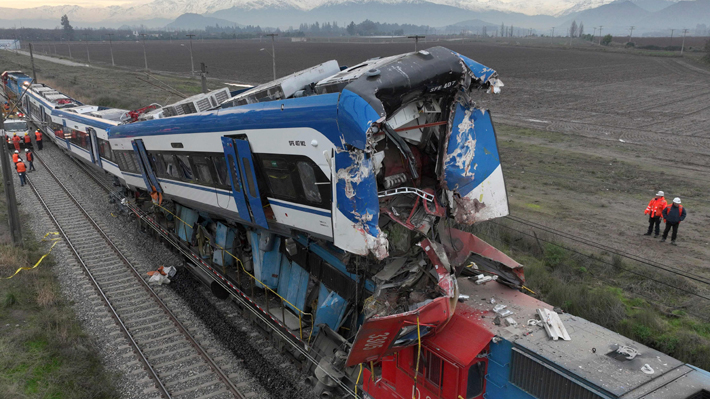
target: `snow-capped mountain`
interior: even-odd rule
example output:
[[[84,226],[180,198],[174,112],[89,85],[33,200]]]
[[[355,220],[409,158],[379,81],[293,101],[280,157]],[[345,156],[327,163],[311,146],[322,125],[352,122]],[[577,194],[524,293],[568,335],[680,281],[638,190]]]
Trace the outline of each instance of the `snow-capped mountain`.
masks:
[[[201,0],[153,0],[146,3],[136,3],[124,6],[98,7],[64,6],[46,6],[24,9],[0,8],[0,27],[18,26],[53,28],[57,26],[62,15],[67,15],[75,27],[117,27],[123,25],[144,25],[151,28],[163,27],[180,16],[186,14],[198,14],[206,17],[224,19],[235,23],[277,27],[297,26],[301,23],[336,21],[340,23],[359,22],[369,19],[380,22],[405,23],[443,27],[467,20],[480,19],[490,23],[520,26],[528,28],[548,29],[566,21],[583,12],[626,0]],[[677,4],[677,0],[631,0],[650,13],[662,13],[658,9],[669,3],[668,9]],[[698,7],[710,0],[680,1],[680,3],[698,3]]]
[[[126,21],[138,19],[167,18],[174,18],[186,13],[206,14],[225,9],[236,8],[247,10],[280,9],[291,9],[303,11],[309,11],[317,8],[338,5],[375,3],[380,4],[400,5],[428,3],[448,6],[473,11],[496,11],[521,13],[531,15],[553,15],[561,13],[572,8],[576,11],[596,7],[614,0],[444,0],[280,0],[206,0],[202,1],[186,0],[154,0],[146,3],[136,3],[125,6],[97,7],[65,6],[44,6],[24,9],[8,8],[0,8],[2,19],[57,19],[66,14],[73,20],[84,22],[96,22],[106,20]]]

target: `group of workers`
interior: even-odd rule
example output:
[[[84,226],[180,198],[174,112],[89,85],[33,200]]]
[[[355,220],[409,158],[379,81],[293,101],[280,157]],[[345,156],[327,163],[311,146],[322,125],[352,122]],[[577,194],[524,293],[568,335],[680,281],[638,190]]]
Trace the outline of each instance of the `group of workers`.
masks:
[[[658,191],[653,199],[649,203],[644,213],[649,216],[649,224],[648,231],[643,235],[650,236],[655,228],[655,238],[659,237],[661,218],[665,223],[665,228],[662,237],[661,242],[665,242],[670,231],[672,230],[671,241],[671,245],[676,245],[677,234],[679,225],[686,217],[687,213],[683,206],[680,197],[675,197],[670,205],[665,200],[663,191]]]
[[[15,150],[19,152],[23,147],[26,149],[32,149],[32,141],[29,133],[25,133],[24,137],[20,137],[15,133],[11,139],[14,146]],[[37,144],[37,149],[41,151],[43,147],[42,138],[43,140],[42,133],[38,128],[35,132],[35,141]]]
[[[27,161],[29,165],[29,170],[27,167],[22,158],[19,150],[15,150],[13,156],[13,162],[15,166],[17,172],[22,186],[26,185],[26,173],[30,171],[34,171],[36,170],[33,163],[34,159],[34,155],[30,149],[31,148],[25,148],[25,156]]]

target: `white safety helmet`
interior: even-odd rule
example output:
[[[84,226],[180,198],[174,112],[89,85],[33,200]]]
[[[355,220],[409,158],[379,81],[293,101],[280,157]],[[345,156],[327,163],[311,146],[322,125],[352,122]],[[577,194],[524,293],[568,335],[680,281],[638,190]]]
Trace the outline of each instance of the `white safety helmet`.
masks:
[[[673,199],[673,203],[677,204],[681,204],[681,199],[678,197],[677,197]]]
[[[15,150],[14,153],[19,154],[19,151],[17,150]]]
[[[656,194],[656,196],[662,197],[664,196],[664,192],[659,190]]]
[[[25,152],[29,152],[30,151],[28,147],[26,150],[25,148]]]

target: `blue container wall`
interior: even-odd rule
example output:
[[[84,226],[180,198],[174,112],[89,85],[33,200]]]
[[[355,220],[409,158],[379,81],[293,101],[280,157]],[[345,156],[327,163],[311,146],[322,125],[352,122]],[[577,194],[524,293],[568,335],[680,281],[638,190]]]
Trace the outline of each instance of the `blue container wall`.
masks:
[[[486,399],[538,399],[512,384],[509,380],[510,374],[510,364],[512,356],[512,344],[508,341],[502,340],[497,343],[491,343],[488,367],[488,372],[486,376],[486,392],[483,397]]]

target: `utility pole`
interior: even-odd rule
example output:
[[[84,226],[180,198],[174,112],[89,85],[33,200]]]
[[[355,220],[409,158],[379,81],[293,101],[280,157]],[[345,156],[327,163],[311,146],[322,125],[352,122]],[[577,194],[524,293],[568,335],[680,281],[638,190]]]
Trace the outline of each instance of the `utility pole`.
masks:
[[[69,58],[72,58],[71,48],[69,39],[67,42],[69,53]]]
[[[85,41],[86,48],[87,54],[87,60],[89,65],[91,64],[90,59],[90,55],[89,51],[87,35],[89,34],[84,33]]]
[[[33,44],[31,43],[29,43],[29,47],[31,59],[31,64],[33,76],[33,79],[34,83],[37,83],[36,72],[34,63],[33,50]],[[1,143],[4,144],[6,143]]]
[[[146,55],[145,42],[145,38],[146,34],[142,33],[140,35],[142,38],[143,49],[144,53],[145,69],[147,71],[148,71],[147,54]]]
[[[592,42],[593,42],[596,36],[596,33],[597,27],[594,27],[593,37],[592,38]]]
[[[603,26],[600,26],[599,28],[600,36],[599,41],[599,45],[601,45],[602,35],[602,30]]]
[[[263,36],[270,36],[272,40],[272,53],[271,51],[272,58],[273,76],[273,80],[276,80],[276,63],[275,48],[274,44],[275,40],[275,37],[279,35],[275,33],[270,33],[272,34],[267,34]]]
[[[207,74],[207,68],[204,62],[201,62],[201,81],[203,94],[208,92],[207,87],[207,82],[206,78]]]
[[[112,65],[113,66],[115,66],[114,57],[112,49],[112,37],[114,34],[112,33],[108,33],[110,34],[106,34],[109,36],[110,50]]]
[[[21,224],[19,219],[19,215],[13,181],[9,155],[7,149],[7,140],[4,128],[4,116],[0,114],[0,135],[2,138],[2,142],[0,146],[0,161],[2,166],[3,182],[7,205],[9,224],[12,239],[15,246],[22,246]]]
[[[188,34],[185,36],[189,37],[190,43],[189,49],[190,51],[191,69],[191,73],[193,76],[195,72],[194,67],[193,53],[192,46],[192,38],[197,35],[193,34]]]
[[[554,35],[555,27],[552,27],[552,33],[551,37],[555,38],[553,37],[556,37]]]
[[[413,36],[408,36],[408,38],[413,39],[415,39],[415,52],[419,51],[418,50],[418,43],[419,39],[422,39],[426,37],[427,36],[415,35]]]
[[[630,44],[632,35],[634,28],[635,30],[635,26],[631,26],[630,28],[630,32],[628,41]]]
[[[672,47],[672,42],[674,31],[677,29],[670,29],[671,31],[670,44]]]
[[[688,31],[688,29],[683,29],[683,38],[681,50],[680,54],[682,57],[684,50],[684,43],[686,35]]]

